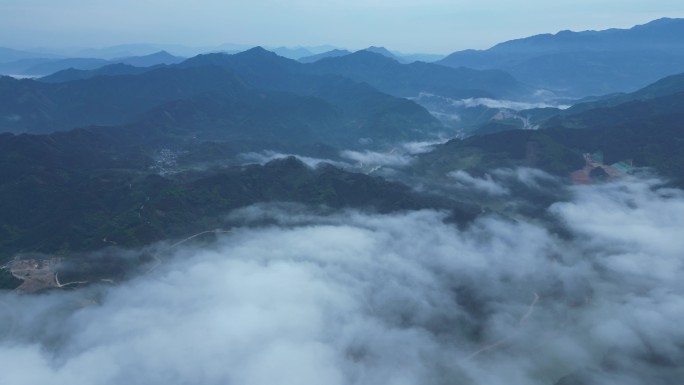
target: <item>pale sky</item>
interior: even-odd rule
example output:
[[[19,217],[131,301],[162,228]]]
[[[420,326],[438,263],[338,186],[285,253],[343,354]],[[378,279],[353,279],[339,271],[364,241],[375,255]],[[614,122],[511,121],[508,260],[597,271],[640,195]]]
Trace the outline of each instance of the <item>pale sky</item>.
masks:
[[[349,49],[358,49],[374,45],[405,52],[447,53],[468,48],[484,49],[502,41],[542,33],[554,33],[564,29],[576,30],[616,28],[626,28],[662,17],[684,17],[684,0],[674,0],[367,0],[92,0],[0,0],[0,46],[14,48],[55,47],[100,47],[128,43],[174,43],[192,46],[208,46],[226,43],[272,46],[311,46],[328,44]]]

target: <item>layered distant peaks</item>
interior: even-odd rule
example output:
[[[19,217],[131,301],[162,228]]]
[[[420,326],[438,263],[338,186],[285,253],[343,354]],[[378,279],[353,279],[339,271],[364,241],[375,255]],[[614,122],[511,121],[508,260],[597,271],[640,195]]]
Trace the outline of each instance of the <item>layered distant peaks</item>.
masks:
[[[390,51],[384,47],[371,46],[367,48],[362,51],[366,51],[376,53],[395,60],[399,62],[404,62],[404,60]]]
[[[563,51],[571,48],[584,51],[589,50],[604,51],[631,50],[637,48],[648,48],[652,46],[659,46],[665,43],[669,44],[684,45],[684,19],[664,19],[656,20],[646,24],[636,26],[629,29],[610,29],[598,31],[593,30],[579,31],[578,32],[567,30],[560,31],[554,34],[544,34],[503,42],[494,46],[489,50],[498,52],[509,51],[533,51],[542,49],[546,50]]]
[[[181,62],[186,58],[175,56],[171,54],[164,50],[162,50],[148,55],[123,58],[112,61],[120,63],[138,67],[148,67],[161,64],[176,64]]]
[[[414,53],[406,54],[397,52],[393,52],[383,47],[372,46],[355,52],[365,52],[377,54],[397,61],[401,63],[410,63],[415,61],[432,62],[442,59],[445,55],[434,54]],[[346,56],[353,53],[345,49],[334,49],[319,54],[303,57],[297,60],[303,63],[312,63],[328,58]]]
[[[304,57],[297,59],[302,63],[313,63],[326,58],[345,56],[346,55],[351,54],[351,52],[347,50],[337,49],[332,50],[328,51],[318,54]]]
[[[256,46],[254,47],[236,54],[235,55],[245,56],[266,57],[278,56],[275,52],[268,50],[261,46]]]
[[[639,32],[648,31],[657,31],[662,29],[666,29],[668,31],[672,31],[675,29],[684,30],[684,18],[660,18],[645,24],[632,27],[630,30]]]
[[[396,58],[382,54],[382,53],[364,49],[352,53],[343,58],[339,58],[339,60],[347,60],[351,61],[356,60],[362,60],[368,62],[384,63],[388,63],[397,64],[397,63],[404,64]]]
[[[479,69],[497,69],[506,71],[522,81],[540,88],[546,88],[567,96],[575,97],[633,91],[666,76],[681,72],[684,67],[684,19],[661,19],[628,29],[611,29],[600,31],[584,31],[580,32],[562,31],[555,34],[543,34],[501,43],[487,50],[470,50],[455,52],[438,63],[454,67],[469,67]]]
[[[260,46],[257,46],[239,53],[232,54],[222,53],[213,53],[198,55],[183,62],[182,66],[186,67],[195,66],[216,65],[223,66],[248,65],[252,65],[257,64],[261,65],[277,63],[295,62],[289,59],[279,56],[275,53]]]
[[[424,92],[455,98],[487,97],[492,98],[502,97],[507,98],[524,97],[529,93],[524,86],[509,75],[500,71],[482,71],[463,68],[455,69],[429,63],[416,62],[409,64],[403,64],[396,60],[381,53],[383,49],[365,49],[344,56],[327,58],[308,65],[313,71],[323,74],[332,74],[341,75],[360,82],[364,82],[384,92],[401,97],[415,97]]]

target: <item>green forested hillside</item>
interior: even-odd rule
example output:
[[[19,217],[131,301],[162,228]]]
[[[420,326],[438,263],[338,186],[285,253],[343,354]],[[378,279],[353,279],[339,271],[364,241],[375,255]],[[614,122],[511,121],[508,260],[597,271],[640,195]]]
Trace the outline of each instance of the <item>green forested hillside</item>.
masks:
[[[93,163],[83,167],[68,167],[69,156],[58,157],[25,167],[10,180],[0,182],[0,260],[6,260],[18,251],[53,253],[68,257],[72,252],[94,250],[114,244],[124,247],[142,246],[151,242],[224,226],[224,217],[230,210],[260,202],[295,202],[339,208],[350,207],[374,209],[382,212],[433,207],[452,210],[455,219],[463,221],[472,218],[474,212],[452,201],[417,194],[405,186],[375,177],[351,173],[329,166],[311,169],[293,157],[274,161],[263,166],[257,165],[209,171],[183,173],[165,177],[147,171],[144,167],[126,168],[126,164],[107,161],[98,157],[79,159],[86,163],[99,160],[104,163],[96,167]],[[51,163],[56,159],[61,167]]]

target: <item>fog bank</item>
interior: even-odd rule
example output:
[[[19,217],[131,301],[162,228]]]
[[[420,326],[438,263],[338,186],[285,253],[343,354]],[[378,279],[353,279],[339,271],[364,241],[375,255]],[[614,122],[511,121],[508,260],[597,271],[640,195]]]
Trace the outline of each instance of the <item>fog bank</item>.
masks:
[[[350,211],[321,216],[297,206],[257,205],[231,213],[231,220],[241,220],[246,226],[209,244],[177,248],[159,268],[123,284],[32,296],[0,293],[0,360],[4,384],[30,384],[324,384],[673,384],[684,378],[684,330],[678,324],[684,316],[684,192],[659,187],[658,181],[631,181],[569,188],[568,198],[552,204],[546,209],[551,222],[484,216],[462,230],[443,221],[447,214],[428,210],[381,215]],[[465,174],[454,174],[455,181],[502,197],[512,191],[488,176],[480,180]]]

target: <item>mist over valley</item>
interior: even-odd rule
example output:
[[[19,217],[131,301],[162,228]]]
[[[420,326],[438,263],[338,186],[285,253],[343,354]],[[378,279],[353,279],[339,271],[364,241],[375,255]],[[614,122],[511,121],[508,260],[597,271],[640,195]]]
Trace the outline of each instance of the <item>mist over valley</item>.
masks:
[[[684,125],[684,20],[667,17],[628,28],[537,35],[504,42],[489,49],[458,51],[448,55],[392,50],[373,44],[358,51],[335,45],[288,46],[132,44],[93,48],[0,49],[0,74],[0,100],[0,364],[3,384],[505,384],[583,385],[678,384],[684,376],[684,331],[677,325],[684,312]]]

